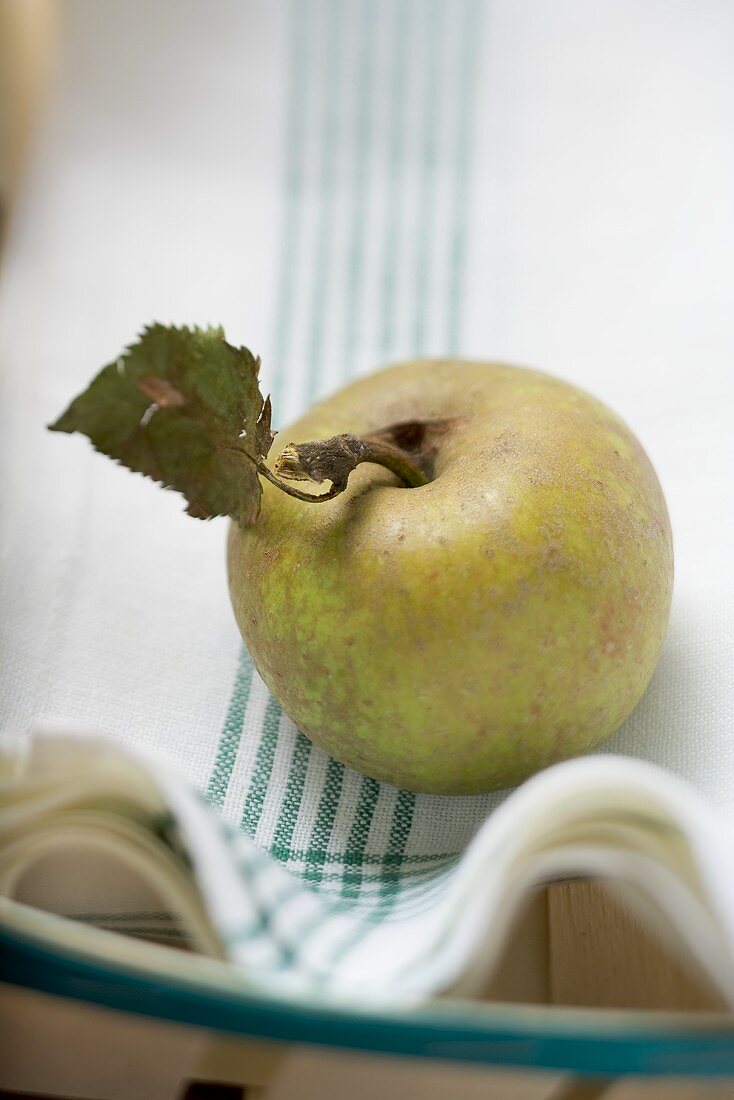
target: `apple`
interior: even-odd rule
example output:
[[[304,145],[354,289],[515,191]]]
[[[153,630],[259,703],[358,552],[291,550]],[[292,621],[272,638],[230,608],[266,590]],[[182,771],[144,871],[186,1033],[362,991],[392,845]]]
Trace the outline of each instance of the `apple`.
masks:
[[[53,431],[85,433],[100,452],[186,497],[188,514],[203,520],[228,514],[233,520],[228,541],[229,586],[236,618],[259,673],[291,719],[333,757],[370,776],[416,791],[466,795],[510,786],[551,763],[592,749],[619,726],[643,694],[660,654],[670,608],[673,568],[670,526],[660,485],[640,444],[620,419],[593,397],[543,373],[502,364],[449,360],[408,362],[361,379],[315,407],[274,445],[270,401],[259,389],[260,360],[248,350],[228,343],[222,329],[151,324],[78,395],[51,427]]]
[[[407,488],[390,470],[363,461],[339,495],[310,507],[265,481],[258,522],[231,525],[228,543],[229,586],[237,622],[260,675],[297,727],[332,756],[362,773],[410,790],[443,794],[470,794],[513,786],[543,767],[594,748],[620,726],[639,701],[658,661],[668,620],[673,578],[672,540],[666,505],[655,473],[641,445],[623,422],[599,401],[569,384],[535,371],[497,363],[421,360],[400,364],[359,380],[316,406],[280,437],[284,441],[320,440],[343,432],[402,441],[428,474],[427,484]]]

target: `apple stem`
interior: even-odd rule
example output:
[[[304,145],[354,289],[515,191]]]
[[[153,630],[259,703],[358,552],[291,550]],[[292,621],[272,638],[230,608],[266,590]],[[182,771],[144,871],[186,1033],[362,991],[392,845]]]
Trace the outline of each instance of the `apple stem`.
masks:
[[[261,459],[255,462],[258,472],[272,484],[287,494],[297,499],[311,503],[333,499],[337,495],[343,491],[343,487],[333,484],[327,492],[317,495],[303,492],[293,487],[276,476]],[[248,458],[252,457],[248,454]]]
[[[342,489],[333,485],[326,493],[317,495],[301,492],[280,479],[271,471],[262,458],[256,458],[243,447],[230,447],[229,449],[244,457],[253,464],[259,474],[286,494],[298,499],[309,503],[333,499]]]
[[[346,489],[350,473],[363,462],[380,465],[394,473],[408,487],[418,487],[428,483],[429,478],[401,448],[377,438],[367,436],[362,438],[349,434],[342,434],[325,440],[296,444],[288,444],[276,460],[273,472],[262,459],[256,459],[243,448],[238,450],[254,464],[258,472],[272,484],[289,495],[305,502],[313,503],[331,500]],[[306,481],[319,484],[329,480],[332,486],[324,493],[317,495],[300,491],[286,483],[290,481]]]
[[[364,456],[360,461],[381,465],[395,474],[401,479],[406,487],[419,487],[428,483],[429,479],[421,469],[399,448],[393,445],[365,437],[361,440],[365,447]]]
[[[275,473],[288,480],[304,480],[319,483],[330,480],[333,488],[340,492],[346,488],[349,476],[358,465],[365,462],[380,465],[391,471],[408,487],[417,487],[426,484],[429,479],[403,450],[391,443],[369,436],[363,438],[350,434],[341,434],[325,440],[297,444],[289,443],[275,461]]]

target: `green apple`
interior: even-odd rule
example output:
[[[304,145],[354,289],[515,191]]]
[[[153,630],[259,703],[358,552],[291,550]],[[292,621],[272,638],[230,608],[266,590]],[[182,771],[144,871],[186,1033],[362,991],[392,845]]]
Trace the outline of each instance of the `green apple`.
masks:
[[[511,786],[549,764],[591,750],[618,727],[641,698],[658,660],[668,620],[673,578],[671,529],[661,488],[645,452],[625,424],[603,404],[575,387],[535,371],[494,363],[422,360],[398,365],[356,382],[314,408],[283,435],[283,442],[317,440],[345,432],[360,436],[406,421],[423,424],[431,437],[429,483],[408,489],[388,470],[365,462],[354,471],[344,492],[317,506],[306,505],[265,482],[258,522],[231,525],[228,546],[229,585],[237,622],[259,674],[296,725],[334,758],[370,776],[415,791],[465,795]]]
[[[227,569],[235,615],[258,671],[293,722],[334,757],[367,775],[418,791],[458,794],[508,787],[548,764],[591,749],[618,727],[640,699],[658,659],[668,619],[673,577],[671,534],[662,491],[644,451],[626,426],[600,402],[572,386],[538,372],[500,364],[448,360],[407,362],[362,379],[315,407],[285,435],[272,460],[271,405],[259,388],[259,360],[246,348],[228,344],[222,330],[153,325],[96,376],[52,426],[53,431],[85,433],[99,451],[185,496],[189,514],[200,519],[231,516]]]

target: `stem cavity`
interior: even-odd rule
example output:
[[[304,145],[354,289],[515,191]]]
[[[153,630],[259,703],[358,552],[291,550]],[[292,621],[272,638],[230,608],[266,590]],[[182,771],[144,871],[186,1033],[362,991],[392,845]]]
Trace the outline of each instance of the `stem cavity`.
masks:
[[[259,474],[286,494],[305,502],[314,503],[331,500],[346,489],[350,473],[363,462],[380,465],[395,474],[406,487],[420,487],[432,480],[434,459],[439,441],[453,421],[436,420],[402,422],[361,437],[348,433],[337,435],[328,439],[297,444],[289,443],[277,458],[272,471],[261,456],[258,460],[242,447],[241,452],[254,464]],[[317,495],[299,490],[289,483],[299,481],[314,484],[332,483],[327,491]]]

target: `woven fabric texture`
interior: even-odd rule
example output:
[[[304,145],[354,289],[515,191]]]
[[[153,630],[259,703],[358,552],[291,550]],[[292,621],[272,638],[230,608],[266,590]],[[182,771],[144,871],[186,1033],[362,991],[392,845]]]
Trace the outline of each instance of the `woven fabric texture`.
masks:
[[[473,145],[483,9],[475,0],[421,7],[401,1],[378,14],[371,4],[294,5],[289,14],[288,91],[286,113],[285,215],[276,281],[271,384],[275,408],[293,414],[330,389],[377,363],[432,353],[451,355],[459,351],[469,228],[467,203],[474,170]],[[436,800],[387,787],[351,771],[312,745],[266,693],[243,649],[207,787],[208,799],[307,883],[353,898],[365,896],[385,908],[400,898],[402,888],[428,876],[461,851],[496,799],[449,800],[441,824]]]

